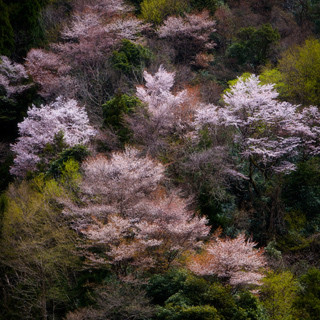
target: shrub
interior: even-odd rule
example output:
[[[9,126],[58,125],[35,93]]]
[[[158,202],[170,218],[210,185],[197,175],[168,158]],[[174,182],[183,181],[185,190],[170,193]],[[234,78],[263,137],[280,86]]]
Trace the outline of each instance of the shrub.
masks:
[[[315,320],[319,318],[320,310],[320,270],[316,268],[310,268],[307,273],[300,278],[300,284],[301,286],[298,292],[298,296],[294,304],[294,305],[297,310],[298,315],[300,319],[311,320]]]
[[[270,24],[266,24],[257,29],[252,27],[241,28],[236,37],[235,41],[231,44],[227,50],[227,55],[232,58],[236,58],[238,63],[243,64],[247,63],[251,64],[255,67],[266,62],[271,50],[271,45],[277,42],[280,38],[279,32],[275,28],[274,30]]]
[[[124,115],[132,113],[141,103],[139,99],[125,94],[118,93],[118,94],[108,101],[102,106],[103,110],[104,124],[109,127],[113,129],[119,137],[121,142],[125,142],[129,139],[130,135],[130,131],[124,123]]]
[[[288,89],[288,96],[294,101],[306,105],[311,104],[320,106],[320,42],[319,40],[311,39],[312,40],[307,40],[303,46],[297,46],[285,52],[282,58],[279,62],[279,69],[283,77],[283,80]]]
[[[61,152],[56,160],[50,163],[49,170],[48,168],[47,174],[56,178],[60,176],[65,167],[66,163],[71,159],[77,162],[81,163],[90,153],[86,147],[82,145],[77,145],[75,146],[67,149]]]
[[[292,320],[293,314],[293,310],[292,306],[296,296],[297,288],[297,281],[292,273],[288,271],[285,271],[280,273],[270,273],[263,281],[263,285],[260,289],[262,301],[264,306],[266,309],[270,319],[279,320]]]
[[[172,15],[177,15],[183,13],[187,8],[186,2],[182,0],[144,0],[141,4],[141,12],[142,18],[148,22],[158,25],[161,24],[166,17]]]
[[[173,320],[219,320],[221,319],[218,314],[217,309],[211,306],[206,305],[204,306],[189,306],[185,307],[175,306],[169,306],[166,308],[161,308],[158,314],[158,319]]]
[[[140,78],[142,72],[149,64],[152,57],[152,53],[146,48],[138,44],[136,44],[126,39],[124,39],[121,46],[119,50],[114,51],[111,59],[113,67],[117,70],[122,72],[130,77]]]

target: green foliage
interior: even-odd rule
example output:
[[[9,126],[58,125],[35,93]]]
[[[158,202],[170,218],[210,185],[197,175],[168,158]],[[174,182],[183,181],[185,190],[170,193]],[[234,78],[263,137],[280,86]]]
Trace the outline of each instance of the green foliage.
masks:
[[[160,309],[157,315],[157,319],[170,320],[219,320],[221,319],[217,313],[217,311],[214,307],[206,305],[202,306],[190,306],[186,307],[174,306],[169,305],[165,308],[160,308]]]
[[[119,50],[113,52],[111,59],[112,64],[115,69],[122,72],[128,76],[132,78],[140,78],[143,70],[149,65],[152,57],[152,53],[146,48],[138,44],[136,44],[126,39],[124,39]]]
[[[214,14],[218,6],[218,0],[190,0],[190,4],[191,8],[199,11],[206,10],[208,10],[212,16]]]
[[[269,273],[263,280],[263,284],[260,289],[262,303],[266,310],[269,316],[269,319],[276,320],[291,320],[295,319],[293,312],[293,305],[296,295],[298,288],[298,283],[293,274],[288,271],[277,273]]]
[[[3,220],[2,236],[0,242],[0,266],[2,274],[8,279],[6,286],[7,295],[1,307],[8,320],[15,313],[14,319],[44,319],[50,315],[59,317],[68,304],[72,304],[71,290],[74,284],[73,273],[78,269],[79,259],[75,254],[76,244],[76,235],[69,227],[67,222],[61,213],[60,208],[55,199],[64,195],[64,190],[53,180],[45,181],[41,176],[30,182],[23,182],[19,185],[11,185],[6,195],[7,199],[7,204],[4,211]]]
[[[319,219],[320,203],[320,158],[315,157],[297,164],[297,170],[286,176],[284,181],[284,185],[282,193],[282,197],[286,206],[288,212],[293,212],[296,216],[300,211],[300,216],[305,216],[305,220],[297,225],[296,223],[297,228],[306,230],[308,234],[320,231]]]
[[[124,123],[124,116],[127,114],[131,114],[137,107],[141,105],[141,103],[139,99],[135,97],[124,94],[118,93],[113,98],[108,101],[103,105],[102,105],[104,121],[104,125],[109,127],[113,129],[119,137],[120,141],[123,143],[128,141],[130,137],[130,131]]]
[[[279,98],[284,99],[288,98],[288,89],[286,84],[284,83],[283,76],[279,70],[275,68],[273,69],[265,69],[259,76],[260,81],[262,85],[269,84],[274,84],[274,87],[279,94]]]
[[[285,52],[282,58],[279,62],[279,69],[282,75],[283,81],[287,89],[287,97],[296,102],[301,103],[306,105],[310,104],[315,105],[320,105],[320,40],[307,40],[304,45],[295,47]]]
[[[36,47],[43,43],[44,39],[44,31],[42,26],[40,23],[41,5],[43,6],[47,4],[46,1],[30,0],[16,0],[12,1],[6,0],[4,1],[7,2],[11,24],[14,30],[15,36],[15,54],[19,57],[24,57],[30,48]]]
[[[260,28],[248,27],[240,29],[236,36],[236,38],[231,45],[227,48],[227,55],[231,58],[236,58],[239,64],[244,64],[248,63],[256,67],[261,64],[265,63],[270,53],[271,49],[271,45],[275,44],[280,38],[279,32],[275,28],[274,30],[270,24],[263,24]]]
[[[156,275],[151,278],[147,287],[147,293],[152,299],[153,303],[161,305],[158,312],[156,319],[219,319],[242,320],[266,320],[264,311],[257,298],[248,292],[244,291],[233,295],[230,289],[217,282],[210,283],[210,282],[190,274],[183,270],[172,270],[162,275]]]
[[[203,182],[205,183],[200,187],[198,196],[197,201],[198,199],[198,206],[201,214],[205,216],[209,221],[210,226],[214,229],[220,227],[224,229],[228,228],[230,226],[231,220],[228,214],[228,206],[232,206],[232,199],[227,199],[229,195],[225,194],[224,197],[226,199],[218,199],[212,195],[212,184]],[[221,186],[221,193],[226,193]]]
[[[59,155],[63,150],[67,148],[67,144],[66,144],[64,139],[64,135],[62,131],[61,131],[56,134],[55,134],[53,143],[47,143],[43,150],[39,156],[41,160],[38,164],[37,162],[37,168],[39,172],[46,172],[48,169],[48,164],[56,159],[57,155]],[[32,176],[32,172],[28,173]]]
[[[277,243],[273,240],[272,242],[271,240],[265,248],[265,253],[270,257],[276,260],[280,260],[282,257],[281,251],[277,249]]]
[[[156,25],[161,24],[167,16],[180,14],[194,10],[201,11],[208,10],[212,16],[215,12],[220,2],[219,0],[157,0],[159,1],[151,0],[129,0],[134,4],[137,9],[137,11],[142,13],[142,17],[149,22],[153,23]]]
[[[90,153],[86,146],[81,145],[77,145],[75,146],[64,150],[58,155],[57,159],[51,162],[48,169],[47,174],[52,177],[57,178],[66,170],[66,164],[69,160],[73,160],[74,162],[81,163]]]
[[[216,282],[211,284],[206,291],[203,296],[203,303],[215,306],[219,312],[222,317],[226,319],[239,319],[239,314],[237,306],[233,296],[232,296],[230,291],[228,287],[224,287],[221,283]]]
[[[318,0],[310,0],[309,2],[310,6],[309,13],[309,20],[311,20],[314,26],[314,28],[313,28],[315,33],[318,34],[320,33],[320,1]]]
[[[247,291],[243,291],[238,294],[236,301],[238,307],[242,314],[242,319],[241,316],[237,319],[250,320],[248,319],[257,320],[266,320],[270,319],[267,316],[266,312],[259,301],[257,297],[254,296],[254,295]]]
[[[173,295],[177,292],[182,288],[184,283],[187,278],[188,274],[185,270],[171,270],[164,274],[153,275],[150,280],[147,287],[147,294],[152,298],[152,302],[156,304],[163,304],[169,297]]]
[[[14,34],[12,26],[10,22],[9,17],[8,8],[2,0],[0,0],[0,13],[1,11],[0,18],[0,55],[5,55],[10,56],[12,51],[14,47]]]
[[[298,292],[297,297],[294,304],[295,308],[297,311],[297,315],[299,319],[310,320],[315,320],[319,318],[320,310],[320,270],[316,268],[312,268],[299,279],[300,283],[300,288]]]
[[[141,15],[144,20],[151,23],[158,25],[164,21],[167,16],[173,15],[177,15],[181,14],[186,11],[188,7],[186,2],[182,0],[144,0],[141,4]]]
[[[81,175],[79,171],[79,163],[71,158],[68,161],[64,162],[63,167],[59,181],[62,186],[68,191],[70,192],[70,197],[71,197],[76,194],[79,190],[79,184],[81,180]]]

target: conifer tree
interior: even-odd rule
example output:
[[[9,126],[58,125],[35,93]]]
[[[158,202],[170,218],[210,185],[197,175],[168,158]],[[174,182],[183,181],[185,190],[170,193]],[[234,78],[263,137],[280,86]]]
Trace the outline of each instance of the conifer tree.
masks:
[[[14,46],[14,36],[13,29],[10,22],[9,17],[8,8],[2,0],[0,0],[0,13],[1,11],[0,18],[0,56],[1,54],[9,56]]]

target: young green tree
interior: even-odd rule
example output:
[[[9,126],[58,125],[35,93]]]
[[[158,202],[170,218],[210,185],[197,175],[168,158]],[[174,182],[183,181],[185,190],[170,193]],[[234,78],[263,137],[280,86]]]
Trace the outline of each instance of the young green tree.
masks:
[[[138,44],[136,44],[126,39],[123,39],[121,45],[121,46],[118,50],[113,52],[113,54],[111,58],[111,62],[114,68],[118,71],[123,73],[129,77],[134,79],[137,81],[141,82],[142,75],[142,71],[148,66],[149,66],[152,55],[150,51],[146,48]]]
[[[195,276],[182,269],[178,270],[173,269],[164,274],[157,274],[152,277],[147,285],[147,290],[148,296],[152,298],[152,302],[159,305],[157,317],[154,319],[173,320],[184,320],[188,319],[197,320],[220,320],[224,319],[251,320],[265,320],[266,318],[262,307],[257,298],[247,291],[236,292],[232,292],[229,286],[224,286],[218,282],[209,281]]]
[[[62,316],[66,309],[72,305],[72,288],[74,284],[74,273],[78,268],[80,259],[75,255],[76,243],[76,235],[69,227],[67,222],[55,200],[56,197],[62,196],[65,192],[54,180],[44,181],[41,177],[29,182],[23,182],[18,185],[11,185],[6,193],[7,205],[3,215],[2,226],[2,232],[0,242],[0,266],[5,285],[4,295],[1,300],[5,303],[1,306],[8,319],[48,319],[48,317]]]
[[[294,304],[295,309],[297,310],[297,314],[300,319],[311,320],[315,320],[319,318],[320,310],[320,270],[314,267],[309,269],[307,273],[302,276],[299,281],[301,286],[298,292],[298,294]]]
[[[260,290],[262,302],[267,311],[270,320],[291,320],[295,319],[294,316],[293,304],[296,297],[297,292],[298,288],[298,283],[293,274],[289,271],[285,271],[278,273],[269,273],[268,276],[263,279],[263,284]]]
[[[155,24],[153,25],[158,25],[162,23],[166,17],[170,15],[174,15],[183,13],[188,7],[186,1],[182,0],[144,0],[141,4],[141,13],[142,17],[145,21]]]
[[[108,101],[103,105],[102,105],[104,121],[104,125],[115,131],[119,138],[122,143],[128,141],[130,135],[130,131],[127,125],[126,127],[124,116],[127,115],[132,114],[138,106],[141,106],[141,102],[138,98],[125,94],[117,93],[113,98]]]
[[[243,64],[247,63],[252,65],[256,67],[261,64],[265,63],[271,51],[271,46],[277,42],[280,38],[280,33],[269,24],[264,24],[258,28],[252,27],[241,28],[237,34],[236,38],[227,50],[227,55],[231,58],[235,58],[239,64]]]
[[[285,52],[282,58],[279,62],[279,69],[282,75],[283,81],[287,88],[287,94],[289,98],[295,102],[305,105],[311,104],[320,106],[320,41],[315,39],[311,39],[305,41],[304,45],[292,48]]]

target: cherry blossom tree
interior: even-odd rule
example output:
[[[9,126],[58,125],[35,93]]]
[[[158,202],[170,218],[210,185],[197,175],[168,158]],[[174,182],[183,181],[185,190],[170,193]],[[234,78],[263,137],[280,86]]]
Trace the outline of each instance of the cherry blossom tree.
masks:
[[[89,198],[95,195],[98,202],[100,202],[102,196],[104,204],[110,202],[113,206],[117,205],[115,212],[122,213],[122,209],[125,210],[133,206],[138,201],[155,191],[160,181],[164,179],[164,166],[148,157],[144,157],[140,158],[138,150],[133,148],[126,148],[125,153],[113,153],[110,159],[100,156],[96,158],[90,159],[83,164],[84,176],[84,180],[82,184],[82,190]]]
[[[19,129],[19,137],[16,143],[11,146],[13,151],[16,155],[13,166],[9,172],[14,175],[22,177],[30,170],[35,170],[37,165],[41,159],[41,154],[48,144],[53,144],[56,136],[62,133],[64,142],[67,147],[74,146],[78,144],[87,144],[91,138],[95,135],[95,130],[89,125],[89,121],[85,110],[79,106],[75,100],[67,100],[59,96],[56,101],[47,105],[43,105],[39,108],[34,106],[28,110],[26,119],[18,125]]]
[[[260,281],[263,277],[262,271],[266,264],[263,254],[263,249],[258,250],[253,248],[258,244],[250,240],[246,240],[245,234],[240,234],[234,239],[218,237],[219,231],[215,239],[206,244],[205,248],[203,253],[195,257],[190,261],[189,266],[190,270],[197,274],[202,276],[209,275],[216,275],[221,278],[226,280],[233,286],[241,285],[260,284]]]
[[[114,39],[118,41],[122,40],[123,39],[135,40],[139,37],[138,36],[143,30],[149,26],[148,24],[142,23],[142,21],[134,17],[129,17],[118,19],[106,25],[104,30]]]
[[[315,107],[309,107],[300,112],[299,106],[277,100],[278,94],[272,84],[262,85],[257,76],[252,75],[247,79],[240,78],[237,82],[223,97],[225,106],[220,108],[213,105],[209,105],[202,109],[197,111],[195,122],[196,126],[200,127],[204,125],[211,127],[223,126],[235,129],[234,141],[240,148],[240,153],[244,158],[249,160],[250,165],[257,168],[265,173],[269,171],[286,173],[295,170],[294,160],[298,155],[302,147],[307,152],[317,154],[319,150],[317,142],[319,138],[319,113]]]
[[[111,19],[114,13],[119,13],[128,11],[129,7],[125,5],[122,1],[107,1],[103,0],[90,3],[82,9],[78,8],[72,15],[70,23],[66,25],[61,34],[64,42],[52,45],[53,49],[62,53],[65,57],[69,59],[71,64],[76,57],[76,64],[86,64],[104,59],[115,45],[124,38],[131,39],[137,39],[137,35],[146,27],[141,21],[134,17],[130,17]]]
[[[91,121],[101,122],[101,106],[113,93],[117,77],[109,63],[109,59],[113,51],[121,44],[121,40],[125,38],[132,40],[138,39],[140,33],[146,26],[138,19],[128,13],[131,8],[127,6],[121,1],[90,1],[83,5],[77,5],[71,17],[69,23],[65,25],[61,33],[62,41],[51,45],[51,50],[61,58],[68,65],[70,65],[76,89],[76,97],[91,107],[87,110],[90,117]],[[116,16],[117,13],[122,16]]]
[[[194,58],[196,54],[207,49],[212,49],[215,44],[210,38],[210,34],[214,32],[215,21],[211,20],[207,11],[204,11],[199,14],[186,14],[185,17],[168,17],[164,24],[159,28],[158,33],[159,37],[166,39],[171,42],[178,52],[178,57],[185,59]]]
[[[7,98],[11,98],[15,95],[19,94],[28,89],[33,85],[28,83],[29,77],[23,65],[18,63],[12,62],[8,57],[4,56],[0,56],[0,89],[4,94]],[[0,95],[2,95],[1,91]]]
[[[78,12],[83,12],[89,10],[87,9],[92,10],[99,11],[101,15],[103,15],[110,18],[114,15],[125,13],[133,10],[134,9],[122,0],[75,0],[74,3],[75,11]]]
[[[3,140],[11,141],[17,137],[17,123],[22,121],[28,108],[32,103],[33,99],[36,97],[36,85],[32,81],[27,73],[26,68],[21,64],[11,61],[7,56],[0,56],[0,135]]]
[[[298,119],[296,123],[292,123],[288,129],[292,133],[299,136],[301,140],[300,149],[302,149],[305,154],[313,156],[315,155],[319,155],[320,151],[320,115],[319,108],[315,106],[306,107],[297,115]]]
[[[161,65],[156,73],[152,75],[146,71],[144,72],[145,86],[137,86],[137,96],[142,102],[146,104],[150,113],[155,117],[163,117],[168,114],[172,114],[182,103],[186,101],[186,91],[181,91],[174,95],[171,91],[174,84],[175,73],[166,71],[165,68]]]
[[[148,157],[140,157],[137,149],[127,148],[124,153],[113,153],[110,159],[101,156],[97,158],[89,159],[83,166],[84,176],[80,188],[82,206],[78,206],[73,203],[66,204],[65,213],[75,217],[74,227],[92,241],[94,246],[101,248],[101,255],[87,252],[87,256],[93,264],[111,264],[119,274],[126,275],[126,266],[130,265],[141,270],[154,268],[159,269],[166,268],[184,252],[192,249],[198,245],[200,240],[207,236],[209,230],[206,219],[196,216],[192,211],[188,210],[188,202],[179,196],[177,191],[173,191],[169,194],[160,184],[164,179],[164,169],[162,165]]]
[[[101,18],[97,12],[82,12],[73,15],[71,20],[70,25],[66,26],[62,32],[62,37],[64,41],[57,44],[52,44],[51,46],[52,50],[61,56],[73,66],[73,68],[82,68],[89,64],[100,62],[110,51],[115,42],[105,31],[105,29],[101,21]]]
[[[49,100],[63,94],[63,95],[72,97],[74,93],[76,84],[70,75],[71,67],[64,61],[62,57],[50,51],[46,51],[42,49],[31,49],[26,58],[26,66],[27,72],[31,75],[33,79],[40,87],[39,94],[44,98]]]
[[[186,90],[174,93],[172,89],[174,84],[175,73],[166,71],[164,67],[160,66],[157,72],[153,75],[145,71],[144,78],[146,82],[145,86],[137,86],[137,97],[144,103],[146,108],[138,108],[134,114],[127,117],[126,119],[130,127],[134,134],[134,139],[141,144],[145,145],[148,151],[154,155],[169,149],[168,140],[173,137],[182,137],[189,131],[195,107],[194,103],[189,103],[192,99],[192,95]]]
[[[240,172],[239,178],[245,178],[239,181],[239,188],[244,194],[249,191],[251,197],[255,203],[259,203],[259,208],[255,208],[255,221],[262,220],[267,222],[270,234],[274,234],[276,228],[284,228],[284,211],[281,199],[283,174],[288,174],[295,170],[297,163],[319,154],[319,128],[320,114],[317,108],[312,106],[303,108],[286,102],[277,100],[278,94],[271,83],[263,86],[256,75],[252,75],[247,78],[240,78],[223,96],[224,105],[220,107],[209,105],[197,110],[194,123],[199,130],[198,137],[205,130],[210,133],[211,141],[217,141],[217,132],[224,128],[229,131],[229,145],[233,154],[234,169],[231,173]],[[251,210],[253,202],[249,205],[241,201],[238,205],[240,211],[244,208]]]

